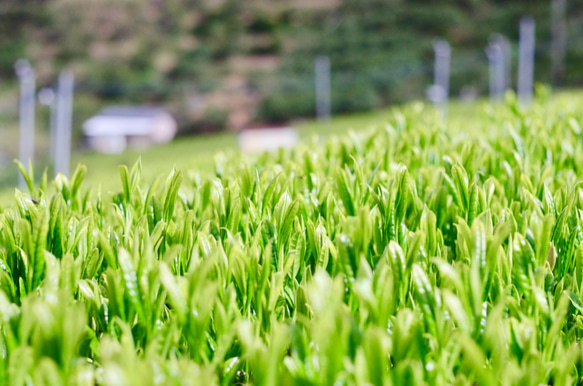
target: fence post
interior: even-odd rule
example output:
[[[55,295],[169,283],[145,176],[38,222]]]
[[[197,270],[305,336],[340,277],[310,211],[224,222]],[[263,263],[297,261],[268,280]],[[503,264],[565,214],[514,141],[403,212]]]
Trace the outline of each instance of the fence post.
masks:
[[[491,41],[485,51],[489,61],[489,89],[491,102],[497,102],[502,99],[506,85],[505,74],[506,64],[503,45],[497,41]]]
[[[72,73],[68,70],[64,70],[60,73],[57,95],[57,112],[55,138],[55,175],[60,173],[68,177],[70,170],[71,139],[72,123],[72,112],[74,85],[74,78]]]
[[[36,94],[35,90],[36,76],[35,71],[27,60],[21,59],[15,63],[16,76],[18,76],[20,84],[20,93],[19,120],[20,124],[19,145],[19,160],[26,166],[34,161],[34,137],[35,115],[35,100]],[[22,188],[26,186],[24,178],[21,174],[19,177],[19,186]]]
[[[512,84],[511,80],[512,76],[512,48],[511,44],[509,40],[506,36],[497,33],[492,35],[491,41],[496,42],[500,44],[503,51],[504,59],[504,89],[507,90],[512,88]]]
[[[331,76],[330,74],[331,70],[330,61],[327,56],[318,56],[315,61],[316,110],[316,115],[318,120],[326,120],[330,118],[331,114]]]
[[[443,118],[445,118],[447,111],[449,91],[451,54],[451,48],[449,43],[443,39],[437,39],[433,45],[435,55],[434,74],[434,84],[430,91],[430,99],[432,99],[435,105],[440,111]]]
[[[535,38],[535,21],[533,17],[529,16],[523,16],[520,21],[519,62],[517,90],[519,101],[524,104],[528,104],[532,99],[533,90],[534,68]]]
[[[567,4],[567,0],[552,0],[551,7],[551,32],[552,36],[551,49],[551,76],[553,84],[560,84],[564,74],[564,64],[566,52],[567,40],[566,20]]]
[[[49,155],[51,159],[54,159],[55,151],[56,120],[57,114],[57,107],[55,93],[53,89],[49,88],[44,88],[39,91],[38,95],[39,103],[43,105],[48,106],[50,110],[50,115],[49,130],[50,134],[49,149]]]

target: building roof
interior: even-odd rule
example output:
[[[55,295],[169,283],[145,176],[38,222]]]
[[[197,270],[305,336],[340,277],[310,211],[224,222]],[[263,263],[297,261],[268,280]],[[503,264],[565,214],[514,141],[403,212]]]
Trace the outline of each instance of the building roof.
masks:
[[[160,107],[136,106],[113,106],[102,109],[99,113],[88,120],[83,125],[83,130],[86,136],[107,136],[130,135],[148,135],[153,131],[155,119],[162,115],[169,116],[169,113],[164,109]]]

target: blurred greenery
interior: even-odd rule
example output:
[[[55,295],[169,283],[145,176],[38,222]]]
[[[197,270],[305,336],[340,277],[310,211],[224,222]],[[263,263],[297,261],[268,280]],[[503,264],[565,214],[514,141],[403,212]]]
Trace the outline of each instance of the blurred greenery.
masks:
[[[211,109],[200,119],[192,123],[183,124],[181,134],[186,135],[210,133],[211,132],[222,132],[227,128],[228,120],[228,114],[227,110],[215,108],[216,109]]]
[[[142,176],[145,183],[150,183],[156,178],[164,175],[175,166],[180,169],[208,175],[214,172],[215,157],[240,153],[235,132],[225,132],[194,136],[183,136],[166,145],[153,146],[144,150],[128,150],[124,153],[110,155],[80,150],[74,151],[72,159],[72,169],[79,164],[87,165],[87,174],[85,181],[94,189],[102,189],[105,193],[119,188],[119,179],[115,178],[118,165],[132,166],[140,158],[143,166]],[[394,117],[394,107],[374,111],[336,116],[327,121],[306,120],[298,121],[293,124],[299,131],[300,141],[324,141],[329,135],[344,134],[352,130],[364,130],[385,124]],[[448,120],[453,127],[470,131],[472,122],[476,122],[488,112],[489,104],[483,101],[473,103],[455,102],[450,104]],[[18,170],[15,164],[0,171],[0,208],[12,200],[17,183]],[[45,159],[38,159],[37,171],[47,167],[50,175],[50,166]],[[415,102],[409,105],[419,110],[424,104],[420,102]],[[558,98],[568,99],[575,94],[563,93]],[[576,93],[578,98],[582,93]],[[36,175],[40,179],[40,172]]]
[[[230,115],[235,107],[226,105],[216,94],[231,97],[233,88],[251,87],[258,97],[250,97],[250,119],[271,122],[287,121],[291,118],[314,116],[313,61],[315,56],[326,53],[332,62],[333,113],[343,113],[366,110],[423,97],[426,86],[432,81],[433,40],[437,35],[448,39],[453,46],[451,90],[453,96],[468,86],[484,94],[487,87],[487,63],[483,50],[492,33],[507,35],[516,51],[519,18],[526,14],[534,15],[537,23],[536,79],[550,83],[550,0],[544,0],[407,0],[317,0],[311,1],[223,0],[171,0],[156,2],[103,0],[96,2],[61,0],[5,0],[0,5],[0,81],[14,81],[13,64],[20,57],[27,56],[36,67],[41,85],[51,85],[61,67],[72,67],[78,78],[78,93],[95,96],[99,99],[92,110],[103,103],[161,103],[170,106],[181,122],[204,125],[210,121],[216,121],[216,109],[225,109]],[[583,12],[580,1],[570,1],[566,19],[567,43],[566,71],[561,79],[554,79],[555,85],[579,85],[583,79],[580,63],[583,58],[582,28]],[[201,93],[205,102],[201,112],[193,114],[184,99],[191,93]],[[233,75],[244,82],[232,84]],[[78,114],[87,119],[88,109]]]

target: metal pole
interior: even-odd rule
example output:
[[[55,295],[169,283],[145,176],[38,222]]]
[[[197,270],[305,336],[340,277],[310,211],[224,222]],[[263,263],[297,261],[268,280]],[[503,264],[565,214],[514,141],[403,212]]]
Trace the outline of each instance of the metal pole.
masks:
[[[56,128],[57,109],[57,105],[55,96],[55,92],[50,88],[44,88],[39,91],[38,96],[39,102],[43,105],[48,106],[50,110],[50,118],[49,127],[50,133],[49,154],[51,159],[54,159],[55,154]]]
[[[58,110],[56,94],[50,106],[51,115],[50,120],[50,146],[49,153],[50,159],[55,160],[56,152],[57,130],[57,124]]]
[[[520,23],[519,61],[518,81],[517,88],[519,101],[524,104],[528,104],[532,99],[533,90],[534,72],[535,35],[535,20],[530,16],[522,16]]]
[[[330,118],[331,114],[331,76],[330,74],[331,70],[330,61],[327,56],[317,56],[315,63],[316,103],[316,115],[318,120],[326,120]]]
[[[70,170],[71,137],[72,119],[72,110],[74,86],[74,79],[73,74],[69,71],[65,70],[60,73],[57,97],[57,110],[56,127],[55,150],[55,175],[60,173],[68,177]]]
[[[450,44],[445,40],[439,39],[434,42],[433,46],[435,55],[435,62],[434,81],[435,89],[434,102],[436,106],[441,112],[442,116],[445,117],[447,113],[449,90],[450,74],[451,52]]]
[[[553,84],[560,84],[564,74],[564,70],[567,41],[566,15],[567,9],[567,0],[552,0],[551,9],[551,31],[552,35],[551,54],[552,66],[551,74]]]
[[[492,41],[486,49],[486,53],[489,61],[489,78],[490,98],[491,102],[496,102],[501,100],[504,94],[506,83],[504,74],[506,65],[505,63],[504,50],[503,45],[496,41]]]
[[[512,88],[512,84],[511,79],[512,75],[512,47],[510,42],[505,36],[501,35],[502,37],[502,44],[504,52],[505,64],[504,62],[505,72],[505,90],[508,90]]]
[[[510,42],[507,37],[501,34],[494,34],[490,41],[500,44],[503,51],[504,61],[504,89],[507,90],[512,88],[511,80],[512,64],[512,47]]]
[[[35,99],[36,95],[35,90],[36,75],[34,70],[26,60],[20,59],[15,63],[15,70],[20,82],[20,104],[19,108],[20,122],[19,153],[19,159],[25,166],[34,161],[34,137],[35,115]],[[21,174],[19,177],[19,186],[22,188],[26,186],[24,178]]]

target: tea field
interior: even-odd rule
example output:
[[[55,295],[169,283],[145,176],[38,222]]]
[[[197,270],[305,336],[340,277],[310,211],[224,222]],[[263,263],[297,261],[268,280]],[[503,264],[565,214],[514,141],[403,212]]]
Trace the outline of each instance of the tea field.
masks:
[[[583,98],[572,93],[550,99],[541,97],[529,108],[520,107],[511,96],[504,105],[487,108],[475,116],[444,121],[429,109],[416,105],[394,112],[387,123],[374,128],[305,141],[289,150],[255,156],[224,155],[209,159],[208,173],[194,165],[169,171],[167,177],[150,182],[140,162],[117,170],[119,184],[110,193],[83,181],[88,169],[81,165],[72,177],[36,183],[31,170],[26,171],[28,192],[16,191],[13,203],[0,213],[0,384],[24,385],[184,385],[241,384],[267,385],[578,384],[583,378],[583,254]]]

